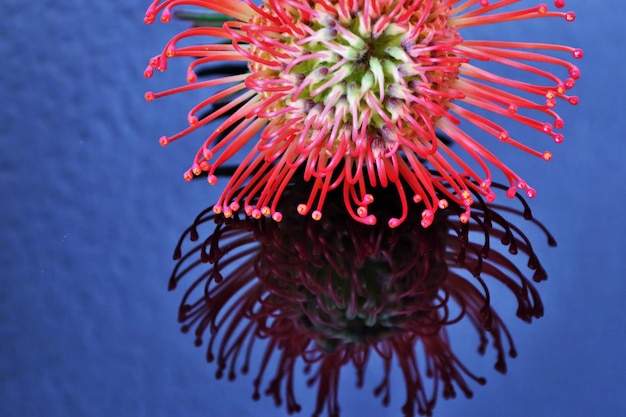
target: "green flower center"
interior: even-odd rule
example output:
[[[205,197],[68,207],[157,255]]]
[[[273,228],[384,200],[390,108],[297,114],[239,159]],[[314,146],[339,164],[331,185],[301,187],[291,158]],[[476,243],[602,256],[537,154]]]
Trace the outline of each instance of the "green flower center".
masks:
[[[282,120],[301,119],[299,140],[302,146],[322,142],[328,151],[337,150],[339,143],[349,138],[353,148],[370,147],[375,155],[387,151],[404,139],[415,143],[433,141],[435,120],[445,113],[447,104],[454,96],[449,87],[457,76],[460,63],[451,51],[453,45],[460,41],[457,30],[447,25],[449,9],[418,4],[411,11],[401,8],[374,10],[351,13],[346,19],[339,10],[335,13],[318,6],[315,13],[307,19],[294,17],[294,27],[302,32],[295,34],[292,30],[278,36],[275,49],[252,46],[253,53],[261,59],[280,63],[280,67],[257,62],[250,63],[250,68],[258,79],[263,81],[251,86],[266,99],[277,98],[270,107],[268,114],[277,113]],[[284,87],[278,93],[268,86]]]

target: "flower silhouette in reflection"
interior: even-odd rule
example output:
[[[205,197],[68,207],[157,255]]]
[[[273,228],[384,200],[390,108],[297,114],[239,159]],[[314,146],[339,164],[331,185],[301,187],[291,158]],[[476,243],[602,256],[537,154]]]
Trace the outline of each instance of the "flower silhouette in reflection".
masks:
[[[428,229],[421,225],[423,207],[416,205],[398,228],[364,225],[345,213],[342,193],[329,193],[325,216],[318,221],[286,211],[282,223],[264,217],[256,219],[234,213],[229,219],[207,208],[182,235],[174,256],[178,261],[170,281],[170,289],[186,288],[178,313],[183,332],[194,332],[196,346],[205,346],[207,362],[216,362],[218,378],[234,379],[238,373],[253,373],[253,399],[259,399],[262,393],[273,398],[277,406],[285,402],[289,414],[302,410],[295,393],[300,374],[304,369],[306,384],[316,392],[314,415],[339,416],[340,375],[348,364],[356,369],[358,387],[363,386],[368,363],[374,359],[383,366],[382,380],[373,390],[385,406],[390,403],[393,366],[398,363],[404,381],[406,400],[402,408],[404,416],[431,415],[438,397],[454,398],[458,391],[471,398],[473,385],[482,385],[487,381],[466,368],[451,347],[447,326],[467,319],[476,332],[479,354],[493,348],[496,370],[505,373],[507,356],[517,356],[513,341],[502,319],[491,306],[489,287],[496,282],[505,286],[517,300],[517,317],[528,322],[543,315],[543,306],[533,283],[547,277],[526,235],[506,218],[526,219],[543,229],[551,246],[555,240],[535,221],[521,196],[521,210],[486,204],[478,194],[468,222],[459,220],[466,207],[451,204],[437,212]],[[377,218],[390,219],[398,208],[396,190],[380,189],[369,190],[375,197],[370,209]],[[283,204],[289,205],[311,192],[307,183],[291,183],[284,192]]]

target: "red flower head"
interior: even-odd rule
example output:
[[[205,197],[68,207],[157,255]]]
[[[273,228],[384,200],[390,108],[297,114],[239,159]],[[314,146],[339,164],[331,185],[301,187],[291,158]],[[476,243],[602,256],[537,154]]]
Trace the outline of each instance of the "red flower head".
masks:
[[[472,396],[471,381],[483,385],[486,380],[471,373],[451,349],[446,326],[467,318],[477,330],[481,355],[491,342],[497,356],[495,367],[499,372],[506,372],[506,354],[516,356],[514,345],[505,325],[490,305],[488,282],[501,282],[518,299],[517,316],[526,321],[543,315],[543,306],[525,268],[519,266],[514,254],[522,253],[535,281],[547,278],[526,236],[480,198],[467,224],[457,218],[466,208],[454,203],[436,213],[430,228],[422,228],[419,213],[425,204],[410,206],[408,219],[396,228],[363,225],[346,215],[340,190],[330,191],[327,204],[328,215],[317,221],[287,211],[281,223],[264,218],[255,219],[234,214],[229,218],[206,209],[182,236],[174,257],[179,260],[169,283],[172,290],[184,283],[187,288],[178,315],[184,331],[194,330],[198,347],[208,338],[207,361],[217,363],[217,377],[235,378],[239,366],[243,374],[256,367],[253,398],[259,399],[264,377],[275,366],[275,374],[267,383],[265,392],[280,406],[285,396],[288,413],[301,411],[296,399],[297,371],[302,363],[309,376],[306,383],[317,390],[314,417],[326,410],[330,417],[339,417],[338,393],[342,368],[350,363],[357,369],[358,385],[362,386],[369,358],[377,356],[384,366],[383,379],[374,392],[387,406],[391,396],[390,375],[392,364],[399,364],[406,387],[405,416],[430,415],[438,397],[453,398],[458,388],[466,397]],[[397,197],[388,189],[377,188],[372,194],[377,198],[370,208],[380,219],[388,220],[399,207]],[[311,191],[312,184],[288,184],[281,204],[288,206]],[[183,250],[187,236],[196,242],[206,227],[213,231],[208,238]],[[491,244],[494,239],[503,242],[503,246]]]
[[[151,24],[159,13],[163,23],[171,20],[171,9],[186,4],[217,13],[206,17],[204,25],[178,33],[150,63],[144,75],[151,78],[154,69],[165,70],[170,57],[194,57],[187,74],[188,85],[159,93],[146,93],[147,100],[178,92],[217,86],[223,88],[189,110],[189,128],[161,140],[163,146],[233,111],[205,140],[185,178],[206,172],[211,185],[217,181],[216,170],[253,139],[256,143],[228,182],[214,210],[227,216],[241,207],[254,218],[266,215],[280,221],[283,214],[276,208],[283,192],[298,167],[303,167],[304,178],[314,184],[309,195],[290,209],[320,220],[327,192],[341,188],[346,209],[355,220],[370,224],[377,219],[367,214],[372,195],[365,194],[365,186],[395,187],[402,202],[400,212],[389,220],[389,226],[396,227],[406,219],[408,202],[403,187],[409,187],[409,198],[416,202],[424,201],[423,226],[429,226],[435,212],[451,202],[466,207],[460,219],[467,222],[475,191],[490,201],[496,198],[491,186],[493,168],[503,173],[509,185],[506,194],[512,198],[518,188],[532,198],[536,191],[489,150],[491,141],[502,141],[548,161],[553,154],[535,149],[510,136],[497,119],[509,118],[540,132],[559,143],[564,136],[556,131],[565,124],[554,109],[559,100],[577,104],[578,98],[566,94],[580,74],[576,66],[554,55],[568,52],[578,59],[583,55],[580,49],[549,44],[462,38],[465,28],[539,18],[557,17],[573,22],[573,12],[552,11],[544,4],[520,9],[509,7],[520,0],[265,0],[260,7],[249,0],[155,0],[146,13],[145,21]],[[203,66],[232,61],[247,62],[248,72],[197,82],[197,70]],[[493,66],[480,68],[487,61],[527,73],[537,84],[492,72]],[[462,120],[486,132],[479,141],[460,126]],[[457,147],[455,151],[436,135],[442,131]],[[226,98],[228,103],[217,109],[210,107]],[[212,109],[207,117],[198,117],[205,109]],[[555,0],[556,7],[564,7],[564,0]]]

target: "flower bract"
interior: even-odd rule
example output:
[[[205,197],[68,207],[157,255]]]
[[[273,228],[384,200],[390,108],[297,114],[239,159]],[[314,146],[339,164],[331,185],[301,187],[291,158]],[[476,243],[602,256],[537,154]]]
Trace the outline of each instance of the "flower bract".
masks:
[[[173,8],[195,6],[196,25],[173,37],[160,54],[151,59],[144,76],[151,77],[155,69],[163,72],[171,58],[184,57],[190,59],[186,85],[161,92],[146,92],[147,100],[185,91],[200,89],[213,92],[188,112],[189,127],[176,134],[160,138],[163,146],[216,121],[217,127],[211,129],[184,178],[189,180],[205,172],[211,185],[217,182],[219,168],[231,161],[240,150],[247,149],[213,209],[228,216],[241,208],[252,217],[270,216],[279,221],[283,215],[277,208],[283,191],[297,171],[313,184],[310,195],[290,209],[320,220],[328,191],[342,189],[345,209],[354,219],[370,225],[378,220],[367,211],[373,197],[365,192],[366,186],[394,187],[402,204],[399,212],[387,222],[395,228],[406,219],[408,205],[423,201],[422,224],[429,227],[436,211],[454,202],[466,208],[460,219],[467,222],[475,191],[491,202],[496,196],[491,186],[496,171],[508,185],[507,196],[512,197],[521,189],[531,198],[537,192],[492,151],[494,142],[502,142],[549,161],[553,154],[538,143],[530,145],[508,133],[503,121],[517,122],[557,143],[563,142],[563,121],[554,108],[561,101],[577,104],[578,98],[568,93],[581,73],[566,57],[581,58],[582,50],[568,46],[505,40],[475,40],[463,37],[470,28],[540,18],[557,18],[573,22],[575,13],[550,9],[546,4],[518,7],[519,0],[265,0],[260,4],[242,0],[154,0],[146,13],[145,21],[150,24],[159,16],[163,22],[171,21]],[[200,79],[198,73],[224,63],[245,63],[240,73]],[[566,2],[555,0],[557,10]]]

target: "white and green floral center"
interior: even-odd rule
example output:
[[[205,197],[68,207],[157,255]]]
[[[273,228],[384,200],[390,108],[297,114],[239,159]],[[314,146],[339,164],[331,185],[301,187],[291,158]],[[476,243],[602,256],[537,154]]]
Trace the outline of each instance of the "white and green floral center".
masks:
[[[281,48],[273,50],[251,46],[256,56],[281,63],[280,67],[254,62],[249,66],[259,81],[254,87],[265,99],[276,98],[267,114],[277,114],[281,121],[299,119],[302,132],[298,142],[305,146],[313,142],[323,144],[326,150],[335,151],[341,143],[350,138],[351,148],[345,152],[366,146],[371,148],[375,156],[396,146],[398,139],[410,134],[412,142],[433,141],[434,123],[445,111],[446,104],[454,94],[449,92],[451,83],[457,78],[459,64],[450,51],[459,38],[456,30],[447,26],[447,19],[440,8],[430,7],[426,10],[383,10],[355,13],[346,18],[338,10],[336,14],[317,6],[315,14],[307,19],[295,18],[295,26],[302,32],[296,36],[290,32],[279,35]],[[267,86],[284,87],[278,94]]]

